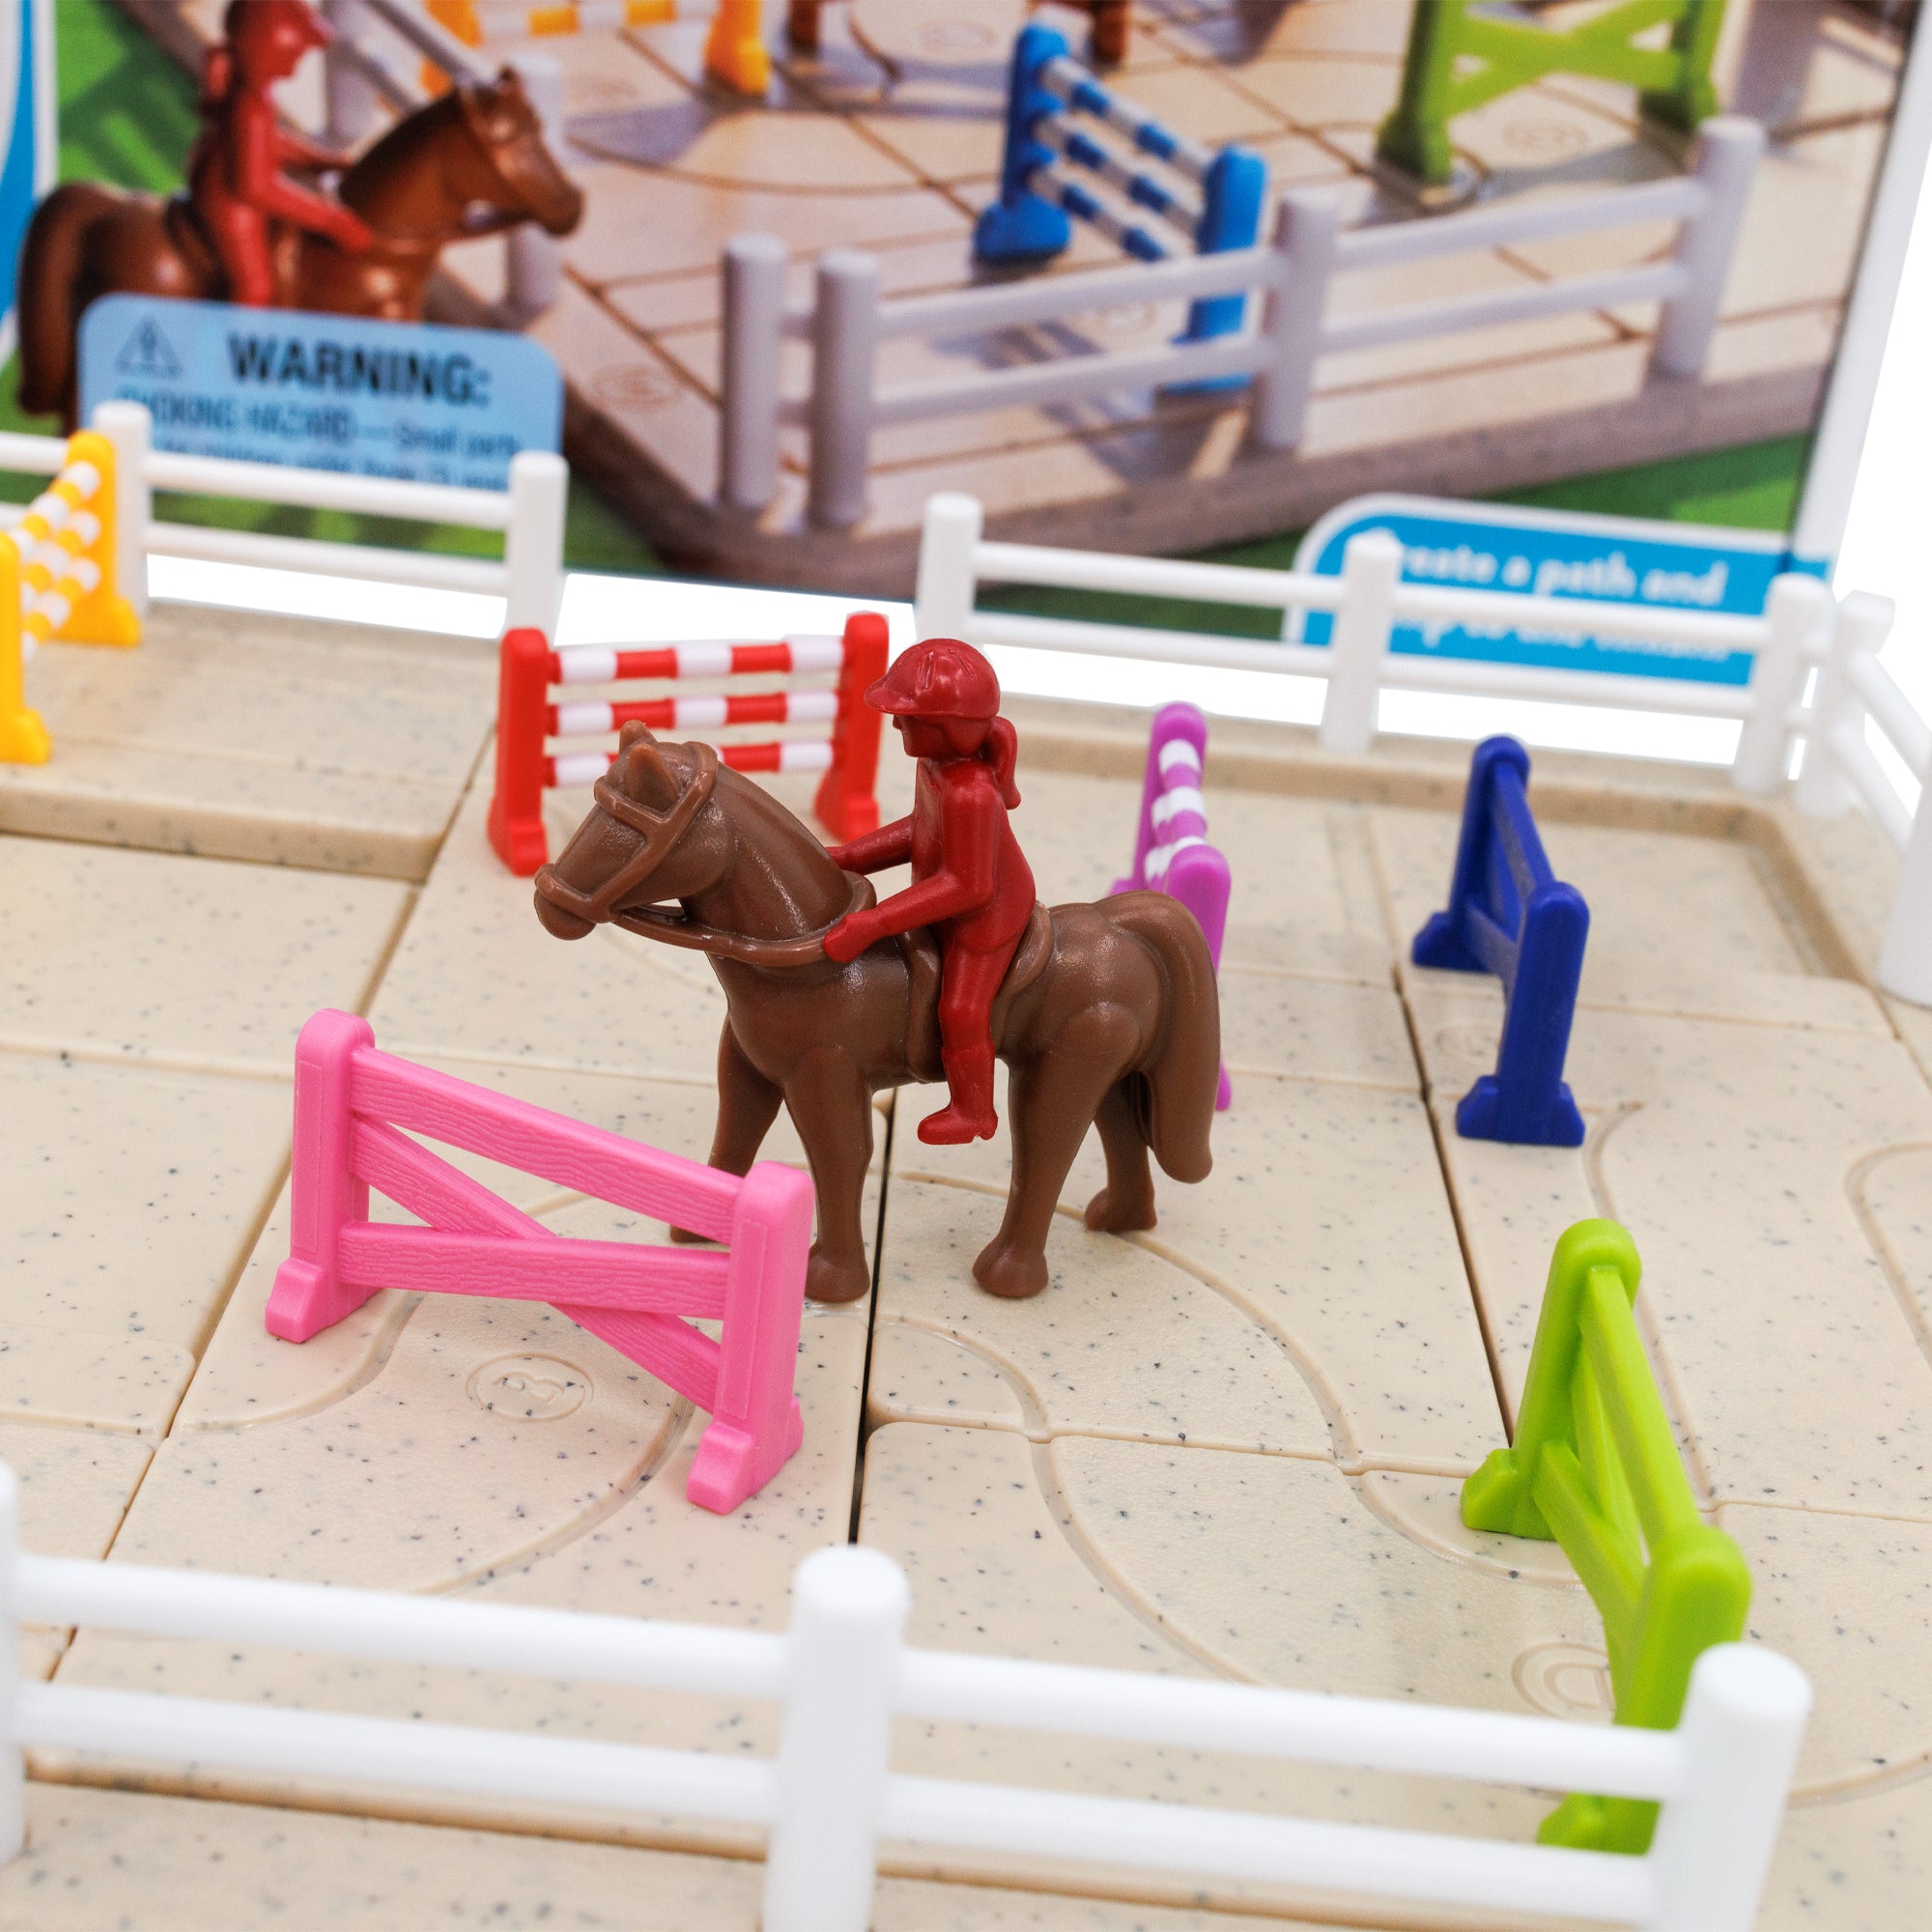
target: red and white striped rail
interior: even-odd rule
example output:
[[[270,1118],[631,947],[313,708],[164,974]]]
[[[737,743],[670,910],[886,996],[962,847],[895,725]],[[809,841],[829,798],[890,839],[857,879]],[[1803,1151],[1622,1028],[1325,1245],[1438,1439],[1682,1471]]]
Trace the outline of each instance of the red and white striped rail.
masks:
[[[496,785],[488,826],[493,846],[513,874],[531,876],[548,857],[541,795],[549,788],[593,783],[609,768],[612,749],[547,749],[548,741],[608,736],[633,721],[658,731],[708,737],[724,728],[756,724],[822,724],[823,734],[719,746],[723,762],[744,772],[822,772],[812,810],[834,838],[846,841],[875,828],[880,718],[864,703],[864,692],[886,670],[889,627],[879,613],[860,612],[848,618],[841,636],[794,636],[771,642],[704,641],[628,649],[594,646],[551,647],[541,632],[525,628],[506,633],[501,642]],[[554,688],[653,680],[672,683],[744,676],[828,677],[836,684],[750,693],[552,701]]]

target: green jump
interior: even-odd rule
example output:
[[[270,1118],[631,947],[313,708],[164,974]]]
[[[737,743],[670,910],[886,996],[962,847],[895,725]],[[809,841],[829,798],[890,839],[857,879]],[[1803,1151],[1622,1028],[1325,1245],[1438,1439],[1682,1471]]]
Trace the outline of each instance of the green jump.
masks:
[[[1398,104],[1378,132],[1377,157],[1435,186],[1450,182],[1454,164],[1446,124],[1463,113],[1551,73],[1577,74],[1625,84],[1638,90],[1642,113],[1689,132],[1719,108],[1710,71],[1722,18],[1724,0],[1626,0],[1573,27],[1561,30],[1470,12],[1477,0],[1415,0]],[[1667,24],[1670,30],[1664,46],[1639,47],[1635,40]]]
[[[1493,1452],[1462,1490],[1462,1519],[1471,1528],[1558,1542],[1602,1614],[1618,1724],[1672,1729],[1681,1716],[1692,1665],[1704,1649],[1741,1637],[1751,1592],[1751,1577],[1734,1541],[1700,1519],[1634,1316],[1641,1264],[1627,1231],[1609,1220],[1588,1220],[1569,1228],[1554,1249],[1513,1447]],[[1573,1794],[1544,1822],[1538,1836],[1545,1843],[1641,1854],[1648,1849],[1657,1812],[1655,1803]]]

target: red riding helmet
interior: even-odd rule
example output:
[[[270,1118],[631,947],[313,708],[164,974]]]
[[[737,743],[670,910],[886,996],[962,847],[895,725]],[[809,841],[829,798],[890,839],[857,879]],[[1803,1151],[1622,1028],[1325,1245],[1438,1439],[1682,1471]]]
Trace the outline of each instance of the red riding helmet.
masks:
[[[224,37],[241,57],[267,60],[272,71],[291,74],[301,56],[311,48],[328,45],[333,36],[328,26],[305,0],[230,0],[223,18]]]
[[[918,643],[898,657],[884,676],[867,690],[866,701],[888,716],[909,715],[923,718],[990,720],[998,714],[1001,698],[996,675],[982,653],[961,639],[940,639]]]

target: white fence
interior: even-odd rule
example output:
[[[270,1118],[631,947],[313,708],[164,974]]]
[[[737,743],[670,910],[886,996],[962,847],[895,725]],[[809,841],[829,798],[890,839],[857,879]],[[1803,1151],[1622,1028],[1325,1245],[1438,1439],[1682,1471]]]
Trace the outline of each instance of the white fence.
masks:
[[[356,146],[382,123],[384,105],[406,114],[426,100],[418,64],[396,55],[405,48],[459,80],[489,81],[503,64],[483,49],[469,47],[424,13],[418,0],[320,0],[334,38],[324,58],[327,138],[346,149]],[[511,311],[524,316],[538,314],[556,300],[562,280],[562,242],[532,223],[523,223],[506,235],[506,299]],[[519,49],[509,61],[535,108],[549,148],[559,157],[564,127],[562,69],[552,55]]]
[[[97,407],[92,424],[113,443],[116,455],[116,581],[122,594],[145,613],[148,554],[154,554],[471,592],[507,598],[506,628],[527,625],[553,633],[561,599],[568,469],[561,456],[525,451],[511,459],[508,489],[500,492],[154,451],[149,412],[139,404],[113,401]],[[155,521],[152,500],[155,490],[353,512],[503,532],[505,554],[499,561]],[[55,475],[66,459],[62,439],[0,433],[0,469]]]
[[[1349,542],[1340,577],[1033,547],[982,539],[982,507],[971,497],[942,494],[927,501],[916,593],[918,636],[956,636],[973,641],[1305,675],[1326,680],[1319,735],[1327,750],[1359,753],[1375,737],[1379,693],[1391,689],[1534,699],[1739,720],[1742,727],[1731,774],[1742,789],[1768,794],[1783,789],[1795,741],[1806,748],[1794,800],[1802,811],[1826,817],[1861,802],[1903,855],[1903,867],[1878,965],[1879,983],[1906,999],[1932,1006],[1932,732],[1876,657],[1892,622],[1890,601],[1858,592],[1838,601],[1820,579],[1793,573],[1775,580],[1763,617],[1402,582],[1402,548],[1389,532],[1365,532]],[[1399,622],[1506,626],[1755,653],[1749,685],[1732,686],[1390,653],[1391,630]],[[975,608],[981,582],[1114,592],[1283,611],[1285,634],[1300,611],[1334,613],[1331,644],[1249,641],[1180,632],[984,611]],[[1874,724],[1922,790],[1916,813],[1907,808],[1866,739]]]
[[[1801,1670],[1776,1653],[1732,1644],[1699,1659],[1679,1728],[1663,1732],[905,1648],[909,1592],[903,1572],[882,1552],[846,1546],[814,1552],[796,1571],[790,1633],[772,1634],[20,1553],[15,1478],[0,1469],[0,1858],[18,1853],[24,1831],[23,1749],[42,1748],[233,1771],[759,1826],[769,1833],[762,1932],[863,1932],[869,1921],[878,1838],[1502,1912],[1538,1912],[1670,1932],[1745,1932],[1752,1923],[1807,1716],[1810,1689]],[[24,1621],[765,1700],[783,1707],[778,1755],[767,1759],[19,1680],[15,1625]],[[1663,1804],[1651,1852],[1636,1857],[895,1774],[889,1762],[895,1717],[1280,1758],[1312,1764],[1658,1800]]]
[[[1250,438],[1261,449],[1291,449],[1301,441],[1318,361],[1326,355],[1555,315],[1656,300],[1663,304],[1651,357],[1659,373],[1688,377],[1701,373],[1715,332],[1729,265],[1765,136],[1756,122],[1720,116],[1703,124],[1694,173],[1565,202],[1518,204],[1341,232],[1338,204],[1323,190],[1295,190],[1282,196],[1273,244],[1208,256],[882,300],[877,259],[850,248],[821,254],[810,305],[786,306],[784,244],[768,235],[736,237],[724,250],[720,494],[729,505],[760,510],[777,491],[781,427],[804,424],[810,435],[809,515],[821,525],[848,526],[864,515],[870,437],[879,426],[1021,406],[1056,406],[1091,397],[1234,378],[1252,378]],[[895,337],[982,338],[1139,303],[1161,303],[1253,291],[1264,298],[1254,332],[1133,350],[1070,355],[881,388],[875,368],[879,344]],[[1330,283],[1340,273],[1664,221],[1678,226],[1669,257],[1626,268],[1331,317]],[[787,337],[811,344],[810,393],[796,399],[781,393],[780,362]]]

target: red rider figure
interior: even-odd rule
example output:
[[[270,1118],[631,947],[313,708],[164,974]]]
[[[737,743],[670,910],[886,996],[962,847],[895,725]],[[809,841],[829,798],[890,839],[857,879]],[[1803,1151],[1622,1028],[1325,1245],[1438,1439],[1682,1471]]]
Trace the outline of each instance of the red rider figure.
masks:
[[[824,943],[826,955],[843,964],[878,940],[923,925],[932,926],[943,959],[939,1014],[943,1065],[951,1093],[950,1105],[920,1122],[919,1139],[929,1144],[954,1144],[991,1136],[998,1123],[993,1102],[994,1054],[989,1022],[991,1005],[1037,902],[1034,877],[1009,824],[1008,811],[1021,802],[1013,781],[1017,735],[998,714],[1001,694],[993,670],[981,653],[963,641],[934,639],[908,649],[866,694],[867,704],[892,717],[918,767],[913,813],[830,852],[841,868],[866,874],[910,861],[914,884],[872,908],[849,915],[833,926]]]
[[[361,253],[374,239],[366,223],[339,202],[286,178],[284,166],[339,167],[342,156],[280,127],[270,90],[292,75],[307,50],[327,44],[330,31],[303,0],[230,0],[224,18],[225,41],[206,57],[200,111],[204,125],[188,162],[189,197],[222,263],[232,302],[259,308],[273,305],[275,287],[271,251],[271,223],[279,221],[327,236],[348,253]]]

